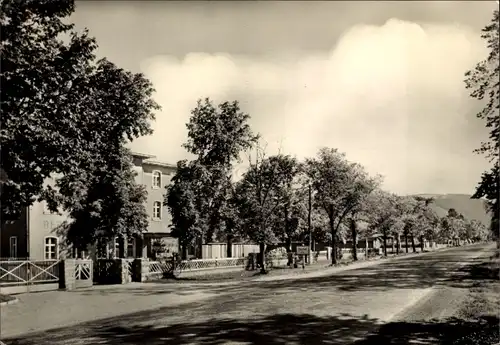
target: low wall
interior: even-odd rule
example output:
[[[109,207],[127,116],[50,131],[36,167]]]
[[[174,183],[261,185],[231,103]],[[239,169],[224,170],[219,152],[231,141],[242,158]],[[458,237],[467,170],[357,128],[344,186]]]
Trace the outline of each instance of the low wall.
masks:
[[[48,284],[38,284],[28,285],[10,286],[0,287],[0,293],[2,294],[6,294],[10,295],[26,293],[33,292],[38,292],[58,290],[59,288],[59,283],[50,283]]]

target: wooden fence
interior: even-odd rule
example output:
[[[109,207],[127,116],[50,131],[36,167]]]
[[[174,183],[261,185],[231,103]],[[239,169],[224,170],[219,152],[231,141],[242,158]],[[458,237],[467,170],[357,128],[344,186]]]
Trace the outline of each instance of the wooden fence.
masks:
[[[79,259],[75,261],[75,287],[77,288],[84,287],[88,287],[93,285],[93,260],[88,260]]]
[[[197,272],[207,270],[230,268],[235,268],[239,267],[244,268],[247,263],[248,259],[244,257],[240,258],[230,258],[208,259],[184,260],[174,265],[173,260],[159,261],[149,261],[147,266],[149,266],[147,276],[153,276],[169,274],[175,273],[179,274],[183,272]]]
[[[42,261],[28,260],[9,260],[7,261],[0,261],[0,292],[8,294],[11,293],[20,293],[34,291],[38,291],[55,290],[59,288],[60,273],[58,260],[46,260]]]
[[[43,283],[57,283],[59,280],[59,261],[57,260],[38,261],[22,260],[11,260],[7,261],[0,261],[0,286],[15,285],[38,284]]]

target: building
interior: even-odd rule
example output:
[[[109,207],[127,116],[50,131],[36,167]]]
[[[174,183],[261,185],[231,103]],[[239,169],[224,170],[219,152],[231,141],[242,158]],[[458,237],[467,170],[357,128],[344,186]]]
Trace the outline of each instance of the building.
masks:
[[[167,253],[178,252],[178,241],[170,236],[171,217],[163,203],[165,188],[169,183],[176,169],[175,165],[153,160],[155,156],[133,152],[133,161],[134,169],[137,173],[136,182],[145,186],[148,194],[146,205],[149,219],[148,231],[139,237],[130,239],[116,239],[110,246],[111,255],[117,257],[153,257],[153,245],[156,240],[161,240],[165,245]],[[67,255],[64,245],[64,237],[58,233],[59,226],[67,219],[67,215],[51,213],[44,202],[36,202],[24,210],[18,220],[5,222],[1,230],[0,245],[0,258],[28,258],[34,260],[52,260]]]

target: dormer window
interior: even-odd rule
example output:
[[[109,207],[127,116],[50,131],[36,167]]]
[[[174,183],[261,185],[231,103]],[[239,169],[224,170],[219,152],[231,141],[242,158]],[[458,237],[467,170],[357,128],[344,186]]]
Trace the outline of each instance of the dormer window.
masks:
[[[160,171],[154,170],[152,176],[153,177],[152,186],[154,188],[160,188],[161,186],[161,180],[162,174]]]

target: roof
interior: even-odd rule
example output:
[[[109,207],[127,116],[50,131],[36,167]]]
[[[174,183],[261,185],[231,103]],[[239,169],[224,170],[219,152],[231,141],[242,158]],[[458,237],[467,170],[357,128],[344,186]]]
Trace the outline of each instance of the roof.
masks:
[[[156,156],[154,155],[142,153],[136,152],[132,152],[132,156],[138,158],[146,159],[155,158]]]
[[[164,162],[152,160],[150,159],[148,159],[143,161],[143,164],[148,164],[156,166],[164,167],[169,168],[176,168],[176,165]]]

